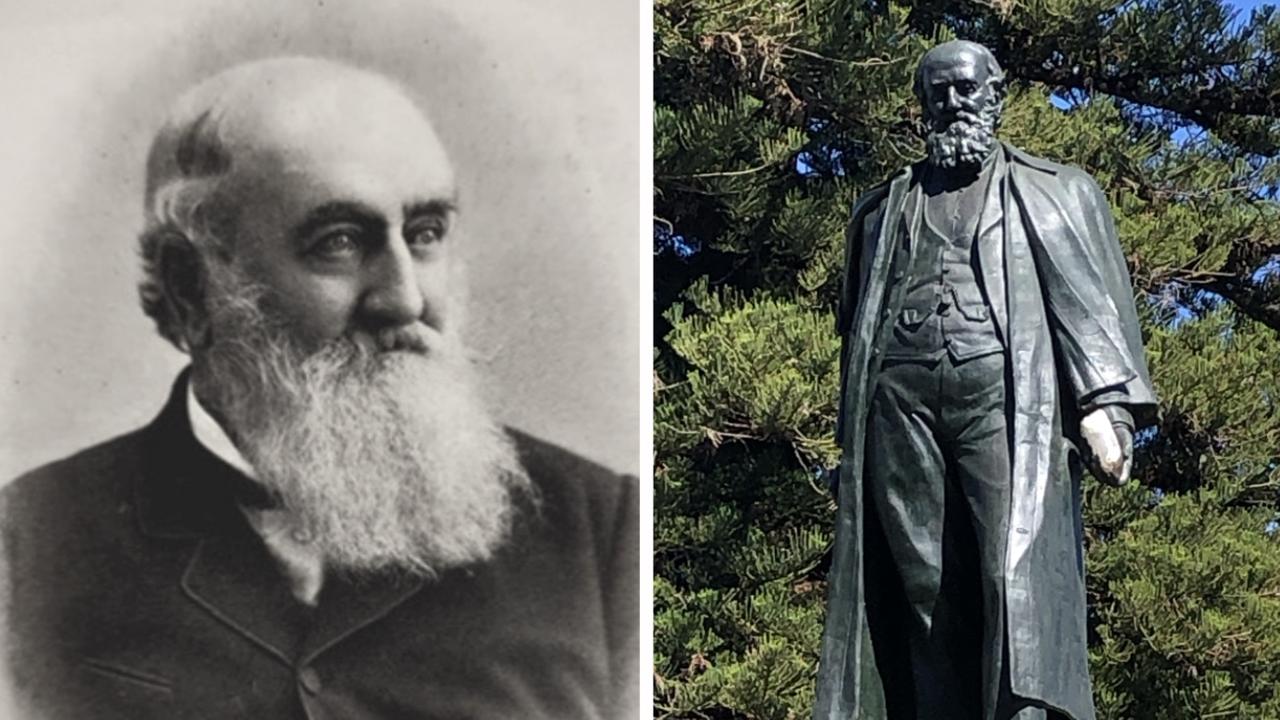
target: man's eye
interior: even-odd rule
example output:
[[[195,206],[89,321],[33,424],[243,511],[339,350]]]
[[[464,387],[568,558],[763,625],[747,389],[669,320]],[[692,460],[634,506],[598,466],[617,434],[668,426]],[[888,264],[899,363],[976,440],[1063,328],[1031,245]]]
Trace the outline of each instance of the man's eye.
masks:
[[[412,246],[428,246],[441,242],[445,237],[447,230],[446,224],[442,221],[419,224],[409,228],[406,232],[406,241]]]
[[[312,246],[311,253],[323,259],[342,259],[357,254],[360,250],[360,242],[356,233],[349,230],[330,232],[324,236]]]

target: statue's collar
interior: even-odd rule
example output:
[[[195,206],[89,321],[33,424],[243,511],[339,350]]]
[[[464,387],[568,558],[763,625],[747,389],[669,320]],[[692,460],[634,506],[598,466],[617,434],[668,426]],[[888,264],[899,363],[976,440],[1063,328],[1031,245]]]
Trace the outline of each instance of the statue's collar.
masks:
[[[1000,146],[1004,149],[1006,157],[1009,161],[1028,166],[1047,173],[1056,174],[1059,172],[1059,166],[1047,160],[1033,156],[1007,143],[1001,141]]]

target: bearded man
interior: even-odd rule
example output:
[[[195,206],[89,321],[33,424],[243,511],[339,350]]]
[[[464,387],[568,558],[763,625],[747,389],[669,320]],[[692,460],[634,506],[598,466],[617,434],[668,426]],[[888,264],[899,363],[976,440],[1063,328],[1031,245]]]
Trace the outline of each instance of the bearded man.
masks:
[[[1087,667],[1081,512],[1081,465],[1108,482],[1122,484],[1129,474],[1133,432],[1153,419],[1155,401],[1143,355],[1132,290],[1106,199],[1095,183],[1081,171],[1030,156],[995,139],[1004,97],[1004,76],[994,56],[979,44],[957,41],[933,47],[919,62],[915,89],[928,124],[928,157],[862,196],[853,209],[838,327],[843,338],[837,528],[814,715],[815,719],[967,720],[1094,719]]]
[[[9,587],[10,662],[15,685],[36,718],[611,718],[632,716],[636,706],[638,519],[635,482],[491,419],[460,338],[460,281],[452,231],[458,212],[453,172],[434,130],[402,89],[384,77],[327,61],[294,58],[259,61],[229,69],[182,96],[154,143],[147,163],[141,302],[163,336],[192,357],[159,417],[147,427],[29,473],[6,489],[5,542]]]

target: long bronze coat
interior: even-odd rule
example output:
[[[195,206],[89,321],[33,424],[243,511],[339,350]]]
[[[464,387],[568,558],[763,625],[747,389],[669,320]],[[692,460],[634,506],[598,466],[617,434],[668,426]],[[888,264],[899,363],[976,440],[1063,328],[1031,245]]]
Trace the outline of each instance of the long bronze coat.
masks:
[[[1123,391],[1139,428],[1154,416],[1155,400],[1144,359],[1131,286],[1106,198],[1092,179],[1080,170],[1038,159],[1002,143],[979,227],[977,250],[994,320],[1006,341],[1011,402],[1010,443],[1012,500],[1008,515],[1004,580],[1009,675],[1013,692],[1081,720],[1094,720],[1087,665],[1081,511],[1081,465],[1076,452],[1079,416],[1101,392]],[[919,163],[865,194],[855,205],[849,229],[844,288],[838,314],[838,329],[844,339],[839,437],[842,447],[834,556],[829,582],[829,604],[820,657],[815,720],[884,719],[883,688],[868,633],[864,602],[862,468],[869,392],[874,386],[884,341],[883,322],[901,312],[901,283],[893,283],[895,248],[904,238],[908,202],[918,202]]]

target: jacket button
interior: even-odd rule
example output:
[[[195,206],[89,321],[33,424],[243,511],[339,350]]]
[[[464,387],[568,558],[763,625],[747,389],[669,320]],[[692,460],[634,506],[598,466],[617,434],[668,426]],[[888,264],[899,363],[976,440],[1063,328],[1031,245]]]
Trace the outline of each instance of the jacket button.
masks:
[[[319,675],[314,668],[308,666],[300,669],[297,676],[299,682],[308,693],[314,695],[322,691],[323,685]]]

